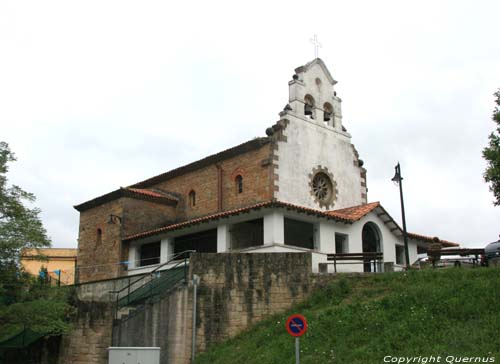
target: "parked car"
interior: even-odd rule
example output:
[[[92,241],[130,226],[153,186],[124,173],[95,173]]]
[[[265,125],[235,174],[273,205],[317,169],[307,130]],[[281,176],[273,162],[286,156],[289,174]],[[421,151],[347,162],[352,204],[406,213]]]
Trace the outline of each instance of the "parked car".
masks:
[[[500,258],[500,240],[498,240],[498,241],[490,243],[485,247],[485,251],[484,256],[486,261],[487,261],[494,258]]]

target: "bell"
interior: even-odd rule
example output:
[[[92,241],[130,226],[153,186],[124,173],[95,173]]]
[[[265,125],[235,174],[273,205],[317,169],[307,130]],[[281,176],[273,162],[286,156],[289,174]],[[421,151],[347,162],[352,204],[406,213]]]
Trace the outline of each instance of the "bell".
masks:
[[[326,122],[331,120],[331,113],[326,111],[324,113],[324,121]]]
[[[313,112],[312,111],[312,106],[308,104],[305,104],[304,109],[304,115],[308,115],[312,116]]]

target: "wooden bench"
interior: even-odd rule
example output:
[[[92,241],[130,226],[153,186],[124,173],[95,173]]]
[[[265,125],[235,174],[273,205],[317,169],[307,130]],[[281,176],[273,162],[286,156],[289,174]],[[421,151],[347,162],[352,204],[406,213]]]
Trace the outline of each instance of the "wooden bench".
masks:
[[[337,264],[362,264],[369,263],[373,262],[374,272],[377,272],[377,262],[383,261],[383,252],[364,252],[360,253],[349,253],[327,254],[327,261],[333,261],[334,267],[334,272],[337,273]],[[354,261],[361,261],[361,263],[357,262],[351,262]],[[344,262],[346,261],[352,261],[350,262]]]

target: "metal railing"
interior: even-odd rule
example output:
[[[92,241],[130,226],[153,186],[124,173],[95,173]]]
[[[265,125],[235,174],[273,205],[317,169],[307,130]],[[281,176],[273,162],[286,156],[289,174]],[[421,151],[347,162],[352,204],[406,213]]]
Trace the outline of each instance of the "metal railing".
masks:
[[[116,294],[115,304],[116,316],[119,309],[144,300],[161,293],[163,288],[167,289],[183,279],[187,282],[189,259],[190,254],[197,251],[191,250],[187,250],[174,255],[167,261],[159,265],[149,273],[128,284],[119,290],[109,292]],[[167,269],[161,270],[164,266],[174,263],[175,264]]]

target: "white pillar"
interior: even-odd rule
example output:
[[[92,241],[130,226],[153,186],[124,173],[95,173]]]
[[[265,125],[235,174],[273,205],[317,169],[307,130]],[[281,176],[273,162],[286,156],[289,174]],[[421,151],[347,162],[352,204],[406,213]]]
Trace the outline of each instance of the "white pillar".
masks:
[[[264,245],[271,244],[285,244],[284,237],[284,216],[281,212],[274,211],[269,214],[264,216]]]
[[[219,225],[217,228],[217,252],[219,253],[226,252],[230,250],[230,237],[229,226],[225,224],[223,225]]]
[[[333,224],[326,221],[321,221],[318,225],[317,223],[318,232],[316,235],[317,240],[316,241],[315,248],[321,252],[326,253],[335,253],[335,230]]]
[[[173,244],[173,239],[171,238],[164,238],[161,240],[160,259],[160,263],[164,263],[171,259],[174,253]]]
[[[130,244],[129,246],[128,267],[129,270],[137,267],[138,265],[137,258],[138,260],[138,246],[134,244]]]

